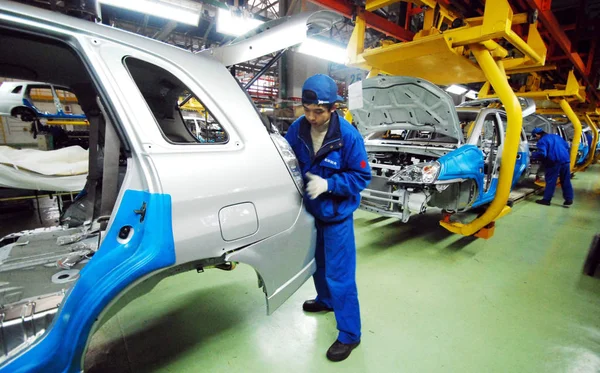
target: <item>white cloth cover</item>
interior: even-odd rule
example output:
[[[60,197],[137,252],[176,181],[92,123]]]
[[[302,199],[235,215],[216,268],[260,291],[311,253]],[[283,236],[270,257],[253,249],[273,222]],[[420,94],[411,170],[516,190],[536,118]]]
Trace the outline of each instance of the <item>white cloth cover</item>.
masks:
[[[73,146],[57,150],[47,151],[32,149],[25,149],[19,150],[6,146],[0,146],[0,186],[13,188],[52,191],[78,191],[84,188],[88,170],[88,151],[78,146]]]

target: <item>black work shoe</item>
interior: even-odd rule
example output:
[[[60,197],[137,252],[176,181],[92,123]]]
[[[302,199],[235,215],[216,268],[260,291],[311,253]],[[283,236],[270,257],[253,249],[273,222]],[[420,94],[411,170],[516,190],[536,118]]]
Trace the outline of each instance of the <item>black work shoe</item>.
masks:
[[[327,353],[327,358],[330,360],[335,362],[344,360],[350,355],[351,351],[359,345],[360,341],[356,343],[348,344],[344,344],[337,339],[328,350]]]
[[[571,200],[565,200],[563,204],[565,206],[569,206],[573,204],[573,201]]]
[[[550,201],[548,201],[544,199],[540,199],[535,201],[536,203],[542,205],[549,206],[551,205]]]
[[[328,307],[325,305],[315,300],[308,300],[304,302],[303,306],[303,310],[307,312],[319,312],[324,311],[328,312],[333,311],[333,309]]]

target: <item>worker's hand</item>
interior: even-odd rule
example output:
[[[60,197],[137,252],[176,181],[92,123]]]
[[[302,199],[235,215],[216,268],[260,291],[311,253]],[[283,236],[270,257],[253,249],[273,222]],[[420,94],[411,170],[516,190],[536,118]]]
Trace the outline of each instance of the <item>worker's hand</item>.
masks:
[[[326,192],[328,188],[328,184],[327,180],[320,177],[309,172],[307,172],[306,175],[309,180],[306,187],[306,190],[311,200],[312,199],[315,199],[320,195]]]

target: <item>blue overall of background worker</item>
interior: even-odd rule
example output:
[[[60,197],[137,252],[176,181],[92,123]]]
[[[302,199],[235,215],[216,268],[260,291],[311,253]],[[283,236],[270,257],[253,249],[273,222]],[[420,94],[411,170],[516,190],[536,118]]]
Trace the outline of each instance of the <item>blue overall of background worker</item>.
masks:
[[[363,139],[357,130],[347,121],[339,116],[335,111],[335,102],[342,100],[337,94],[337,87],[333,79],[325,75],[319,74],[307,79],[303,86],[302,99],[305,115],[297,119],[290,127],[286,137],[298,159],[300,167],[307,183],[304,199],[307,210],[314,216],[317,232],[317,242],[315,256],[317,269],[313,277],[317,294],[316,299],[307,301],[302,305],[305,312],[334,311],[339,333],[337,339],[327,351],[327,359],[334,361],[345,360],[360,342],[361,334],[360,314],[356,282],[356,252],[353,222],[353,213],[360,204],[360,193],[368,184],[371,178],[371,174]]]
[[[590,131],[586,131],[585,134],[585,136],[588,142],[588,146],[590,147],[590,153],[588,154],[591,154],[591,149],[593,138],[593,136]]]
[[[574,193],[571,183],[570,158],[569,146],[567,142],[559,136],[554,134],[548,134],[538,127],[532,130],[532,134],[538,139],[537,144],[538,151],[532,153],[532,159],[543,159],[545,168],[545,180],[546,184],[543,198],[536,201],[536,203],[549,206],[554,193],[558,178],[560,178],[564,200],[563,205],[568,206],[573,204]]]

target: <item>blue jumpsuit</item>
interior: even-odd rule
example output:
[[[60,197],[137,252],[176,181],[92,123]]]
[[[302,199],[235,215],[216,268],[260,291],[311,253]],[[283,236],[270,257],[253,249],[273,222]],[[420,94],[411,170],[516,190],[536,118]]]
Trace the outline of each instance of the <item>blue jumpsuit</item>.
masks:
[[[303,115],[291,125],[286,136],[298,159],[303,175],[310,172],[327,180],[329,190],[312,201],[305,193],[304,200],[306,208],[315,218],[317,233],[317,245],[315,255],[317,269],[313,277],[317,294],[316,300],[334,310],[339,332],[338,341],[347,344],[360,342],[361,334],[361,323],[356,281],[356,251],[353,226],[353,212],[358,208],[360,201],[360,193],[368,184],[371,178],[371,174],[363,139],[357,130],[347,121],[334,112],[331,116],[328,130],[320,150],[314,154],[310,132],[310,124]]]
[[[593,136],[588,130],[587,132],[586,130],[585,135],[588,141],[588,146],[591,147],[592,145],[593,140]]]
[[[571,184],[570,173],[570,161],[569,146],[567,142],[559,136],[554,134],[544,134],[540,140],[538,140],[537,145],[538,150],[532,154],[532,159],[544,159],[546,185],[543,199],[547,201],[551,201],[555,190],[558,177],[561,180],[562,190],[565,201],[572,201],[574,197],[573,189]]]

